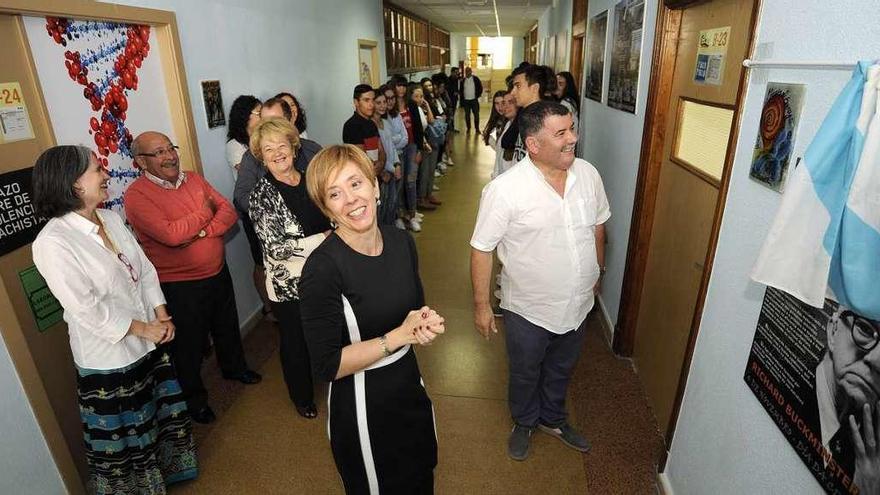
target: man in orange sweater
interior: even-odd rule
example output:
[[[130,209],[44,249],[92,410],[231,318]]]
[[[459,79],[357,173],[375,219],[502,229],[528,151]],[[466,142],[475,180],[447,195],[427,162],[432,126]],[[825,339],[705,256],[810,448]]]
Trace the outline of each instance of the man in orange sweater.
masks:
[[[260,382],[261,376],[247,367],[239,331],[237,310],[231,278],[225,262],[223,235],[237,222],[237,215],[229,202],[196,173],[180,171],[177,149],[166,135],[156,132],[143,132],[132,142],[132,152],[136,163],[144,171],[143,175],[130,185],[124,197],[126,215],[148,257],[156,267],[169,310],[177,328],[177,335],[171,346],[179,381],[193,419],[201,423],[211,423],[216,417],[207,402],[207,393],[201,378],[201,368],[208,332],[212,335],[219,364],[224,377],[250,384]]]

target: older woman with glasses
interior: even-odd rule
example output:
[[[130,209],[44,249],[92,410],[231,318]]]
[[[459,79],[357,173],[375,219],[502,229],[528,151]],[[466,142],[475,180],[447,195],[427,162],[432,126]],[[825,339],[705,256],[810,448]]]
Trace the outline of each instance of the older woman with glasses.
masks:
[[[433,470],[438,460],[432,404],[423,385],[412,344],[428,345],[445,330],[444,319],[426,305],[418,270],[418,259],[414,241],[407,232],[377,222],[378,186],[369,157],[354,145],[336,145],[320,151],[307,170],[308,193],[321,209],[338,227],[307,259],[302,278],[302,321],[316,376],[331,383],[329,402],[329,433],[332,452],[347,493],[433,493]]]
[[[294,165],[299,161],[300,141],[296,129],[286,119],[274,118],[260,123],[251,136],[250,147],[255,157],[263,163],[268,172],[256,185],[250,196],[249,214],[262,247],[266,277],[266,288],[280,327],[280,358],[290,398],[301,416],[310,419],[317,417],[310,360],[304,339],[299,306],[299,281],[302,268],[309,254],[324,240],[330,229],[330,223],[321,211],[308,197],[305,175]]]
[[[77,376],[77,389],[89,470],[88,493],[165,493],[166,484],[197,477],[197,465],[190,420],[168,353],[162,345],[174,339],[176,329],[168,313],[156,270],[118,214],[98,207],[108,199],[107,185],[110,178],[89,149],[79,146],[56,146],[45,151],[37,160],[33,174],[34,198],[37,214],[50,219],[33,244],[33,261],[64,309]]]

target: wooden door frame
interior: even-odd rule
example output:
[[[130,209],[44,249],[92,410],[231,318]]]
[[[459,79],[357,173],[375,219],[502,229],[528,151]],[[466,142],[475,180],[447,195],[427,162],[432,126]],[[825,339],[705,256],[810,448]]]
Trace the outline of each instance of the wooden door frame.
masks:
[[[30,73],[39,94],[39,102],[33,102],[30,108],[34,115],[45,115],[46,132],[52,144],[57,144],[34,61],[24,30],[23,16],[52,16],[131,23],[150,24],[156,39],[154,47],[160,54],[163,65],[163,74],[176,141],[181,147],[180,152],[183,164],[199,173],[202,172],[199,150],[183,61],[182,50],[174,12],[96,2],[92,0],[0,0],[0,15],[22,16],[17,19],[18,28],[25,40],[26,55],[30,62]],[[47,390],[40,375],[24,334],[30,323],[19,321],[8,292],[15,289],[0,282],[0,330],[30,406],[66,489],[70,493],[84,493],[85,486],[62,432],[62,428],[49,400]],[[28,245],[18,249],[31,249]]]
[[[615,354],[630,358],[634,352],[639,309],[647,264],[666,135],[675,130],[664,128],[669,111],[682,14],[681,7],[671,9],[661,0],[657,15],[648,98],[627,253],[618,319],[612,344]],[[719,187],[717,203],[697,299],[671,416],[666,428],[665,447],[661,455],[658,471],[662,472],[665,467],[669,448],[673,439],[698,332],[714,260],[739,130],[748,71],[744,68],[741,73],[738,85],[735,113],[726,153],[724,169]],[[747,54],[753,51],[757,17],[760,10],[760,0],[752,0],[752,7]]]

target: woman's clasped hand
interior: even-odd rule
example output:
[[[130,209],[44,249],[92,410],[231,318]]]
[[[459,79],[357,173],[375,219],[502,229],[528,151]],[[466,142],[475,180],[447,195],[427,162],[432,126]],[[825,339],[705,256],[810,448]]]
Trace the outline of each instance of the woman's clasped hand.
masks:
[[[429,345],[441,334],[445,332],[445,319],[434,310],[424,305],[422,308],[409,312],[406,318],[400,327],[408,336],[404,343],[410,344]]]

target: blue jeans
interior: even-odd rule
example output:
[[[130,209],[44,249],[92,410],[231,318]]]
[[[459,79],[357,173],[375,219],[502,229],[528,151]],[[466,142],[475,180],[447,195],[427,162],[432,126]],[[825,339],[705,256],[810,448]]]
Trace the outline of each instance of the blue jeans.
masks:
[[[378,223],[385,225],[393,225],[397,218],[398,202],[398,189],[403,179],[394,179],[392,175],[391,181],[384,183],[379,178],[380,196],[381,203],[378,209]]]
[[[404,157],[403,170],[403,186],[401,189],[403,193],[402,205],[409,212],[413,212],[416,210],[417,198],[417,185],[418,171],[419,167],[415,160],[416,155],[418,151],[415,144],[408,144],[404,149],[402,155]]]
[[[509,407],[515,424],[535,428],[539,423],[552,427],[557,427],[566,422],[565,401],[568,384],[581,350],[585,335],[586,318],[577,329],[561,334],[556,334],[530,322],[523,317],[507,310],[502,310],[509,363]]]

